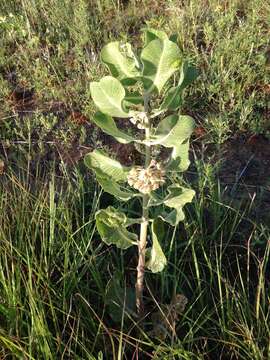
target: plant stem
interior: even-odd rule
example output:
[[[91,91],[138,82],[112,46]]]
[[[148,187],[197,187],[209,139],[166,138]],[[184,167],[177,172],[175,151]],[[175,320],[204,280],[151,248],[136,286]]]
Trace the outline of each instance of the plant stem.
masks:
[[[143,221],[140,228],[140,238],[138,242],[138,262],[137,271],[136,294],[136,302],[137,312],[140,319],[143,317],[144,313],[143,293],[144,287],[145,258],[145,253],[147,242],[147,234],[149,219],[149,212],[148,207],[149,197],[148,193],[143,195],[142,213],[142,217]],[[149,166],[151,159],[151,147],[145,144],[145,169]],[[149,98],[148,94],[144,94],[144,110],[148,116],[149,110]],[[145,140],[149,140],[150,136],[151,125],[149,120],[148,126],[145,129]]]

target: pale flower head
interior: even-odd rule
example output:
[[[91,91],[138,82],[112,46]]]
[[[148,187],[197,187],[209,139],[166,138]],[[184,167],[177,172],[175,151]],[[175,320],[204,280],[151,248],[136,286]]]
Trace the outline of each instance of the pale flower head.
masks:
[[[161,167],[160,163],[158,163],[152,159],[150,165],[146,169],[140,166],[135,166],[137,167],[132,168],[128,175],[128,184],[138,190],[143,194],[147,194],[159,188],[165,181],[164,177],[165,175],[165,170]]]

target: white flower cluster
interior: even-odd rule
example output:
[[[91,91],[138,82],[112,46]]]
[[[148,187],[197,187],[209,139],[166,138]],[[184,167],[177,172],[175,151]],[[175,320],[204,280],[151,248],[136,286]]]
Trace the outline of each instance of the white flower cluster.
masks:
[[[165,181],[164,177],[165,175],[165,171],[159,163],[152,159],[150,165],[146,169],[142,167],[138,166],[132,168],[128,175],[128,184],[138,190],[143,194],[147,194],[159,188]]]
[[[132,123],[137,126],[138,129],[144,129],[148,127],[149,125],[149,121],[146,113],[144,112],[135,112],[131,118],[129,119],[131,123]]]

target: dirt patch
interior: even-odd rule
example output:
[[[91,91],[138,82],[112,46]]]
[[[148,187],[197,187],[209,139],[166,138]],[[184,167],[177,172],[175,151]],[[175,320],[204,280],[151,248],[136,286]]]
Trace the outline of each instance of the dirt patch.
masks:
[[[262,220],[265,216],[269,217],[270,211],[270,140],[263,135],[254,135],[243,133],[239,133],[229,140],[225,142],[219,155],[221,161],[221,165],[218,176],[223,186],[226,190],[224,194],[234,201],[241,202],[245,205],[254,199],[254,214],[258,220]]]

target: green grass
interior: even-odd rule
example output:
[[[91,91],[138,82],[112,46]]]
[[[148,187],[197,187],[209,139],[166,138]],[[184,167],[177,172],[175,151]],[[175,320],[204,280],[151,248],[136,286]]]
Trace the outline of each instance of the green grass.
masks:
[[[89,102],[89,82],[99,77],[104,70],[96,60],[100,49],[108,41],[114,39],[130,39],[140,45],[140,30],[142,26],[148,25],[162,28],[170,33],[176,32],[185,57],[196,64],[200,71],[200,77],[186,95],[185,111],[192,111],[199,120],[202,116],[206,121],[205,128],[210,131],[210,141],[221,141],[237,130],[245,130],[261,133],[268,133],[267,117],[269,73],[266,56],[269,46],[268,32],[270,13],[269,5],[262,0],[244,2],[235,0],[226,3],[214,0],[209,3],[205,2],[190,1],[179,7],[175,1],[162,2],[146,1],[140,2],[140,13],[136,1],[131,1],[124,7],[120,2],[108,1],[94,1],[90,4],[82,0],[78,1],[78,6],[72,8],[72,2],[59,0],[34,2],[27,0],[20,3],[10,1],[0,4],[1,17],[2,43],[0,56],[1,78],[1,97],[4,98],[11,90],[11,84],[7,80],[7,74],[11,72],[16,75],[16,82],[28,88],[35,87],[36,97],[41,108],[51,101],[62,101],[69,110],[78,110],[90,116],[93,110]]]
[[[223,159],[216,163],[205,149],[211,143],[212,152],[219,154],[224,142],[236,133],[261,134],[269,137],[269,68],[266,55],[269,47],[270,6],[264,0],[242,1],[183,1],[181,6],[178,1],[78,1],[75,7],[72,1],[48,0],[18,2],[10,0],[0,2],[0,132],[3,143],[0,154],[6,167],[0,183],[0,358],[17,359],[135,359],[137,354],[139,359],[270,359],[269,294],[269,227],[267,221],[256,216],[260,193],[268,188],[258,190],[256,198],[236,196],[241,192],[240,180],[231,185],[235,196],[229,196],[227,186],[219,177]],[[148,312],[145,327],[141,327],[129,306],[129,294],[135,283],[136,267],[136,251],[132,248],[125,253],[102,244],[95,230],[94,213],[99,208],[112,204],[113,200],[101,192],[94,179],[77,160],[79,149],[104,146],[104,141],[90,123],[78,124],[71,119],[82,114],[91,120],[94,108],[89,96],[89,83],[104,74],[105,70],[96,59],[101,48],[107,41],[114,39],[130,40],[140,46],[140,29],[146,25],[161,28],[170,33],[177,32],[183,55],[199,68],[200,76],[186,92],[182,112],[192,114],[206,132],[199,146],[194,145],[193,161],[185,179],[196,191],[196,199],[186,210],[186,221],[172,231],[168,229],[163,245],[169,264],[161,275],[146,273],[146,308]],[[150,336],[153,326],[151,314],[172,301],[173,296],[179,293],[188,297],[188,305],[177,323],[175,334],[170,333],[163,341]],[[33,105],[14,99],[11,92],[19,88],[34,89]],[[72,161],[67,161],[67,154],[72,154]],[[136,203],[132,203],[132,210],[136,211]]]
[[[136,320],[128,315],[119,325],[112,313],[118,306],[108,303],[108,293],[111,279],[116,270],[120,270],[120,282],[133,287],[135,280],[135,249],[125,254],[101,243],[95,234],[93,215],[98,205],[108,200],[100,198],[100,192],[90,178],[86,179],[77,171],[69,178],[54,177],[53,169],[50,178],[27,180],[26,172],[20,169],[19,174],[9,172],[4,176],[1,193],[1,224],[0,291],[1,345],[2,357],[38,359],[92,359],[101,350],[107,359],[130,358],[136,349]],[[198,195],[193,205],[188,208],[186,222],[173,233],[168,233],[163,245],[170,263],[161,275],[146,274],[146,302],[148,311],[154,311],[158,305],[169,303],[174,293],[183,293],[188,299],[186,310],[177,324],[176,336],[163,342],[149,338],[152,324],[148,315],[146,328],[140,331],[139,353],[158,359],[210,359],[215,358],[264,359],[270,355],[269,340],[269,283],[267,279],[269,272],[269,229],[259,225],[255,228],[248,216],[253,204],[247,204],[245,209],[236,209],[222,203],[221,188],[201,169],[200,177],[195,184]],[[205,196],[206,189],[212,190]]]

